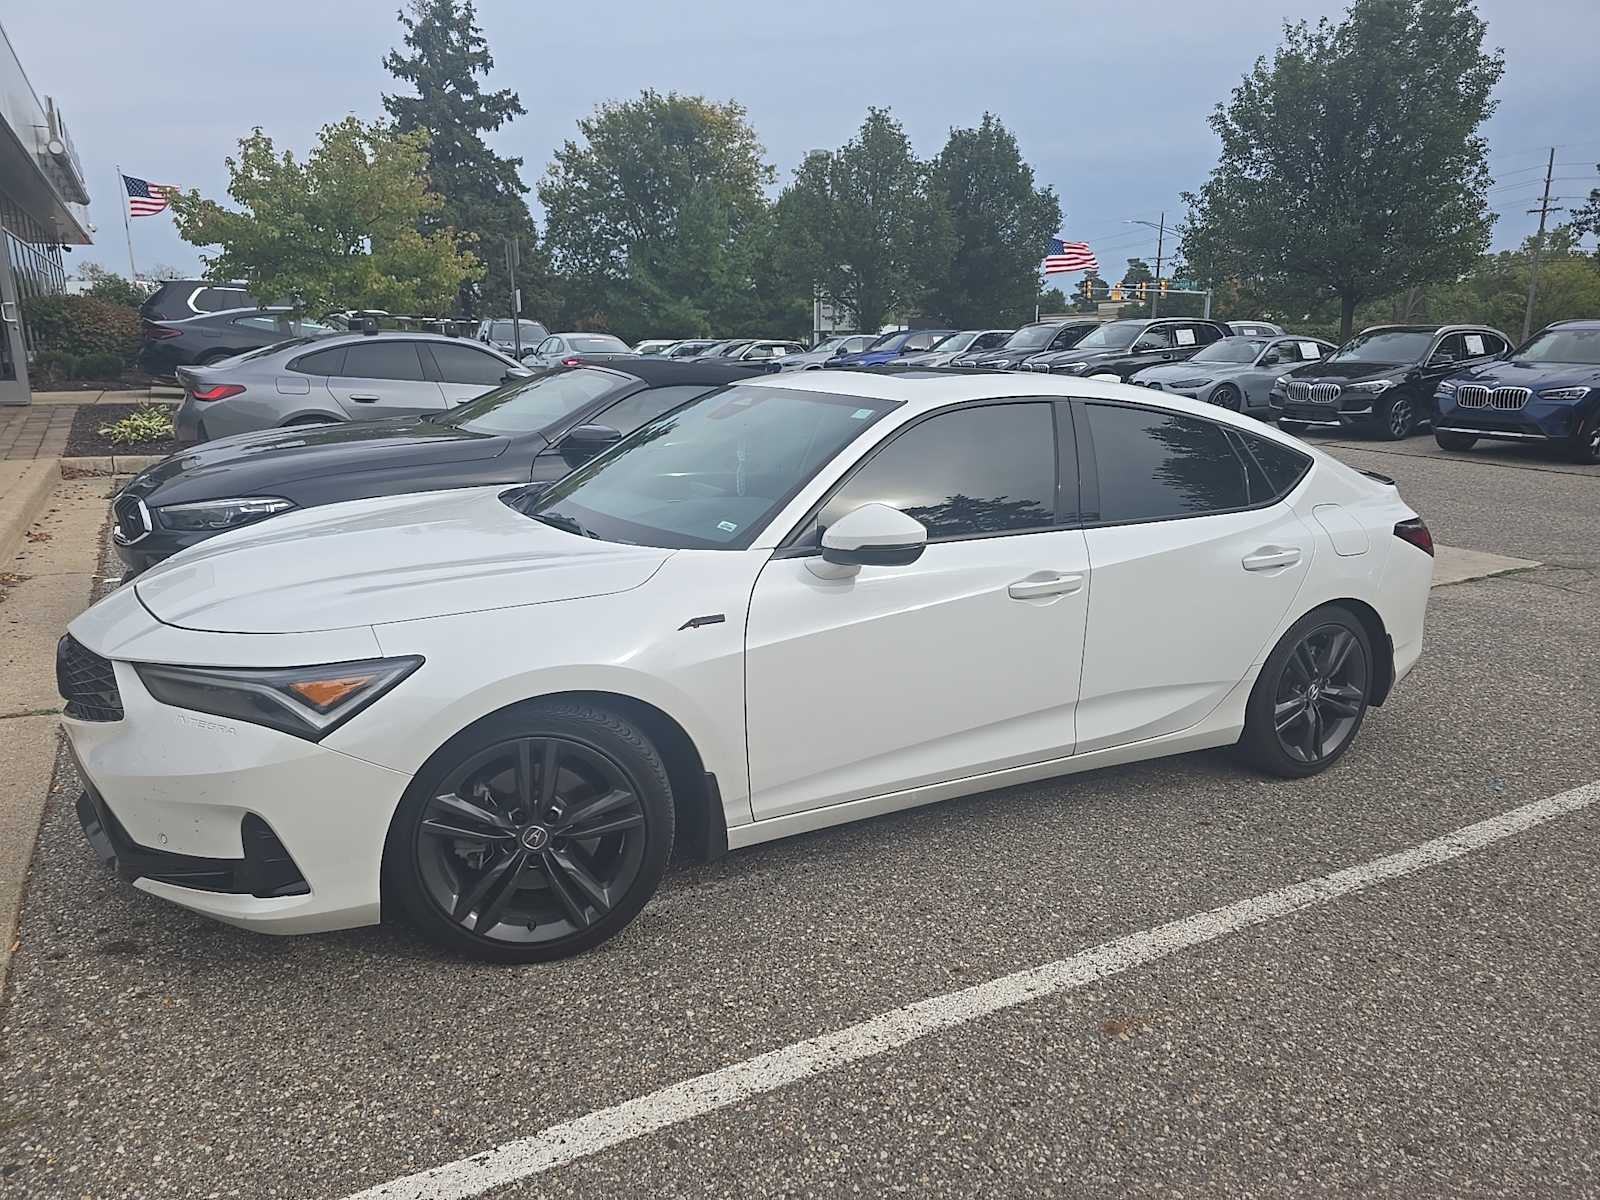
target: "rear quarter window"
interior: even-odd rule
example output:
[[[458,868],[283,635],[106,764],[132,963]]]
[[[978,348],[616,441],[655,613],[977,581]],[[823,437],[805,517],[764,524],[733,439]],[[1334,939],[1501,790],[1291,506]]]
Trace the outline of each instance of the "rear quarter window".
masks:
[[[322,376],[338,376],[342,374],[346,350],[345,346],[337,346],[303,355],[288,364],[289,369],[304,374]]]

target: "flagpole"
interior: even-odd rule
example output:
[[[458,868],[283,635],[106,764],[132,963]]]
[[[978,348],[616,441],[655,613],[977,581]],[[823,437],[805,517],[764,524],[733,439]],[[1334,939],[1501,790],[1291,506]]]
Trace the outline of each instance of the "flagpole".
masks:
[[[115,167],[119,177],[118,190],[121,194],[122,212],[130,266],[130,284],[137,284],[137,274],[131,237],[131,229],[129,221],[129,208],[126,178],[121,172],[119,164]]]

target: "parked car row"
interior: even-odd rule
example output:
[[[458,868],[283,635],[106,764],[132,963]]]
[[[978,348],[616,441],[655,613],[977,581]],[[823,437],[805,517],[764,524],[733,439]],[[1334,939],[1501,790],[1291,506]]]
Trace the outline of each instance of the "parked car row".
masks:
[[[1133,354],[1142,334],[1112,329],[1074,372],[850,369],[765,374],[734,363],[635,355],[520,375],[457,409],[366,424],[248,434],[182,452],[138,476],[115,500],[117,548],[141,575],[71,622],[56,664],[86,837],[104,860],[154,895],[245,928],[291,934],[370,924],[397,910],[442,946],[491,961],[531,962],[573,955],[627,927],[653,895],[673,854],[690,859],[994,787],[1224,745],[1268,775],[1304,777],[1332,766],[1419,658],[1432,568],[1430,533],[1390,481],[1356,471],[1268,425],[1174,392],[1082,377]],[[482,343],[368,333],[273,350],[271,379],[336,392],[354,354],[411,355],[435,385],[443,345],[505,360]],[[294,369],[300,357],[327,354],[323,375]]]

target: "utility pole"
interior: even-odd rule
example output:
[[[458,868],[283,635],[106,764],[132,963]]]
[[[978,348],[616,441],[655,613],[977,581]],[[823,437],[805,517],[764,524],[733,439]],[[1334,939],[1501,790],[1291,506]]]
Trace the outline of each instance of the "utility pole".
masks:
[[[115,165],[118,176],[118,193],[120,193],[125,233],[130,265],[130,284],[137,284],[137,272],[134,257],[129,220],[130,205],[125,176],[120,172],[120,165]]]
[[[1158,316],[1160,282],[1162,274],[1165,222],[1164,210],[1161,214],[1158,230],[1158,243],[1155,270],[1155,286],[1151,296],[1151,317]]]
[[[516,280],[516,272],[520,262],[520,239],[514,236],[508,240],[506,248],[506,260],[511,290],[511,316],[513,332],[514,357],[520,362],[522,355],[520,327],[521,296]]]
[[[1554,162],[1555,147],[1551,147],[1548,161],[1542,199],[1539,208],[1526,210],[1529,214],[1537,213],[1539,217],[1531,268],[1530,280],[1521,339],[1524,343],[1531,335],[1534,310],[1537,296],[1538,282],[1547,217],[1549,213],[1565,211],[1560,207],[1552,207],[1552,198],[1550,194]]]

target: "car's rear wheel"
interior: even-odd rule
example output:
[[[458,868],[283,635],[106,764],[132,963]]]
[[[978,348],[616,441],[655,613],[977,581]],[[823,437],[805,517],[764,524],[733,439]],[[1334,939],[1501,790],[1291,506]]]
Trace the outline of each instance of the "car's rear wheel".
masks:
[[[1401,440],[1411,435],[1415,430],[1417,422],[1415,407],[1410,399],[1404,396],[1393,396],[1385,402],[1379,405],[1377,428],[1380,436],[1386,440]]]
[[[1445,431],[1435,431],[1436,444],[1442,449],[1454,451],[1462,451],[1469,450],[1474,447],[1478,440],[1476,435]]]
[[[1582,427],[1574,438],[1571,449],[1571,455],[1578,462],[1588,464],[1600,463],[1600,411],[1596,411]]]
[[[1350,747],[1368,708],[1374,671],[1371,644],[1363,624],[1343,606],[1327,605],[1306,615],[1285,634],[1265,663],[1247,705],[1245,726],[1237,748],[1243,758],[1266,772],[1287,777],[1305,777],[1326,769]]]
[[[1225,383],[1217,386],[1210,397],[1211,403],[1232,411],[1240,411],[1242,406],[1242,395],[1239,389],[1234,385]]]
[[[386,856],[391,889],[426,936],[448,948],[484,960],[509,963],[547,961],[582,952],[618,932],[644,907],[661,881],[674,837],[674,809],[666,770],[656,748],[639,728],[609,709],[574,701],[541,701],[518,706],[472,727],[436,753],[408,789],[391,828]]]

